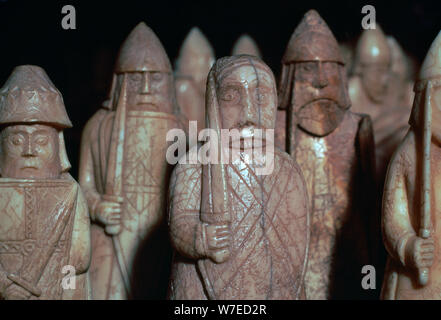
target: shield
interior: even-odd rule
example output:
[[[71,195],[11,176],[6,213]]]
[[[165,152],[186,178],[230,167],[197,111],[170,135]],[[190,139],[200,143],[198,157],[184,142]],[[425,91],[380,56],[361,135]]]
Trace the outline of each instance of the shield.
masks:
[[[50,233],[60,218],[55,212],[57,207],[64,204],[69,194],[76,186],[75,181],[61,180],[34,180],[0,179],[0,237],[0,264],[5,272],[19,275],[23,269],[35,268],[40,266],[29,266],[26,261],[34,261],[32,254],[42,248],[50,246],[47,241]],[[40,299],[60,299],[62,295],[61,281],[63,277],[62,269],[68,262],[73,222],[72,208],[70,208],[69,217],[63,233],[57,242],[55,250],[43,267],[43,272],[36,285],[42,292]]]

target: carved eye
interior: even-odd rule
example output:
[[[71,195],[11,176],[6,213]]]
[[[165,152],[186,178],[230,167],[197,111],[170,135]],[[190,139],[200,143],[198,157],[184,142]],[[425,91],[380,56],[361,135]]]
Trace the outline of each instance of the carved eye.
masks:
[[[228,102],[232,102],[239,101],[240,99],[240,94],[238,90],[234,88],[229,88],[227,89],[222,91],[220,97],[221,100]]]
[[[308,72],[314,71],[313,70],[313,68],[311,64],[309,63],[306,63],[302,64],[302,67],[303,71]]]
[[[135,73],[131,73],[129,76],[130,80],[134,82],[137,82],[141,81],[142,77],[140,73],[136,72]]]
[[[163,78],[163,74],[160,72],[154,72],[152,75],[153,80],[158,81],[162,80]]]
[[[15,134],[17,135],[13,135],[10,139],[12,143],[12,144],[17,146],[23,144],[24,140],[22,136]]]
[[[35,143],[42,146],[47,144],[49,140],[50,139],[46,136],[39,136],[35,139]]]

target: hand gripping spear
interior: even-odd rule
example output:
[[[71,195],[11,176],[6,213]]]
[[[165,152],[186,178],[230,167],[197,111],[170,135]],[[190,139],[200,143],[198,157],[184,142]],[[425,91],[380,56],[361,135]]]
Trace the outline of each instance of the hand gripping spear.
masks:
[[[110,147],[108,159],[108,163],[106,175],[105,192],[103,199],[107,201],[122,203],[123,201],[123,188],[122,184],[123,162],[126,114],[126,81],[125,74],[122,83],[121,93],[119,97],[115,115],[110,143]],[[117,261],[124,283],[127,295],[130,295],[130,280],[122,252],[122,248],[118,236],[121,231],[121,224],[115,225],[107,225],[105,230],[107,234],[111,235]]]
[[[431,213],[430,190],[431,186],[430,171],[431,139],[431,123],[432,119],[431,98],[431,91],[432,85],[430,80],[429,80],[426,87],[425,97],[424,120],[422,139],[423,139],[423,150],[422,173],[422,182],[423,186],[421,190],[422,207],[419,235],[422,239],[427,239],[430,237],[431,219]],[[429,268],[420,268],[418,271],[418,280],[420,284],[424,286],[428,283],[429,273]]]

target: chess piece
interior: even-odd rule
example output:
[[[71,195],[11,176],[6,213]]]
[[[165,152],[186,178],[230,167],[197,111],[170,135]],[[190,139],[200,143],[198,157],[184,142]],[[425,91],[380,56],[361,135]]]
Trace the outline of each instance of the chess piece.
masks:
[[[383,185],[387,167],[391,156],[404,136],[408,129],[408,121],[410,110],[401,104],[393,95],[397,92],[403,92],[404,88],[398,88],[394,83],[393,62],[391,49],[382,30],[377,24],[376,29],[364,30],[357,44],[356,54],[356,58],[353,77],[349,80],[349,91],[352,104],[352,111],[367,114],[371,116],[374,133],[376,156],[376,179],[379,186]],[[381,188],[379,197],[381,200]]]
[[[90,287],[88,271],[91,253],[90,242],[90,226],[87,205],[78,184],[68,173],[70,166],[64,144],[63,129],[72,127],[66,112],[62,97],[42,68],[36,66],[25,65],[16,67],[5,84],[0,90],[0,257],[0,299],[48,299],[53,300],[90,299]]]
[[[378,24],[375,29],[370,29],[364,30],[359,39],[356,46],[353,77],[349,79],[349,93],[352,104],[352,112],[364,113],[370,115],[373,121],[383,113],[387,96],[390,77],[391,65],[391,51],[387,42],[386,37]]]
[[[260,58],[262,58],[260,51],[256,43],[249,35],[245,34],[242,34],[237,40],[233,46],[232,53],[232,55],[236,55],[245,54],[256,56]]]
[[[382,299],[441,299],[441,292],[437,289],[441,286],[440,261],[437,257],[439,252],[438,225],[438,220],[441,205],[439,196],[440,184],[439,175],[440,171],[441,143],[441,31],[432,43],[421,68],[419,76],[415,85],[415,99],[409,122],[411,128],[393,156],[390,163],[385,184],[382,218],[383,236],[385,245],[389,254],[386,272],[382,290]]]
[[[379,231],[379,216],[373,217],[372,207],[374,183],[371,179],[374,162],[374,155],[371,123],[368,116],[355,114],[349,111],[350,103],[346,85],[347,81],[343,58],[336,40],[328,26],[315,10],[309,10],[292,35],[282,60],[282,74],[279,90],[279,99],[281,110],[286,109],[286,113],[280,111],[278,116],[284,115],[285,121],[278,120],[279,126],[275,129],[285,138],[277,140],[287,151],[298,163],[306,180],[311,210],[311,237],[308,266],[305,278],[306,299],[355,299],[367,296],[360,284],[361,268],[373,260],[375,250],[371,245],[375,240],[380,245],[380,239],[371,232],[376,227]]]
[[[187,36],[180,50],[179,57],[176,64],[175,80],[176,88],[177,100],[183,114],[188,121],[197,121],[197,130],[199,131],[205,128],[205,99],[206,81],[208,73],[215,59],[214,51],[207,39],[197,27],[193,27]]]
[[[130,34],[121,47],[115,68],[110,100],[107,107],[101,109],[89,120],[83,132],[80,162],[80,183],[87,199],[92,221],[92,249],[91,276],[93,296],[98,299],[152,298],[165,298],[167,285],[171,250],[164,221],[165,213],[166,192],[168,185],[170,169],[165,157],[167,149],[166,136],[168,130],[180,126],[177,116],[178,110],[175,101],[175,90],[171,65],[162,45],[152,30],[141,22]]]
[[[241,147],[234,148],[234,143],[219,143],[222,147],[221,151],[229,150],[237,159],[228,163],[188,164],[177,164],[171,178],[169,224],[172,242],[176,251],[170,283],[170,299],[299,299],[303,297],[303,279],[309,240],[309,220],[306,189],[301,172],[295,161],[282,151],[276,148],[264,155],[255,153],[256,139],[250,140],[258,129],[274,129],[277,95],[274,77],[268,66],[257,57],[246,55],[241,55],[218,59],[209,73],[207,87],[207,126],[216,132],[219,139],[221,129],[230,131],[237,129],[241,134]],[[273,171],[267,175],[257,173],[257,168],[270,159],[272,154]],[[272,138],[261,141],[269,149]],[[246,161],[245,154],[252,155],[252,161]]]
[[[383,186],[387,168],[392,155],[406,134],[409,128],[408,119],[411,112],[413,97],[413,81],[409,80],[408,62],[402,49],[394,37],[386,37],[391,51],[391,61],[392,61],[389,78],[387,95],[382,112],[375,119],[373,123],[376,151],[377,177],[379,186]],[[382,192],[379,197],[382,198]]]

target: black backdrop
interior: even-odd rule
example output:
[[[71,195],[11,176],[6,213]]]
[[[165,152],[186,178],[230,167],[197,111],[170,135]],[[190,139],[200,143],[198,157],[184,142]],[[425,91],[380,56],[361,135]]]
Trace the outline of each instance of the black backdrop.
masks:
[[[365,0],[351,1],[319,1],[311,0],[278,2],[274,1],[169,1],[165,0],[123,1],[39,1],[0,0],[0,36],[1,46],[0,83],[4,83],[14,67],[21,64],[35,64],[44,68],[56,86],[63,94],[67,110],[75,128],[65,131],[68,153],[73,166],[72,173],[77,178],[79,147],[82,128],[106,96],[115,58],[120,45],[131,30],[138,22],[145,21],[155,32],[162,42],[172,62],[176,58],[180,45],[191,27],[198,26],[206,35],[214,47],[217,57],[228,55],[235,40],[243,33],[249,33],[259,45],[264,59],[277,76],[280,69],[280,61],[289,37],[305,12],[312,8],[316,9],[327,22],[339,41],[355,41],[361,32],[362,6],[370,4],[375,6],[377,18],[385,33],[394,35],[408,53],[418,61],[422,60],[431,43],[441,28],[441,1],[369,1]],[[67,4],[75,5],[77,30],[64,30],[61,26],[62,17],[61,8]]]

